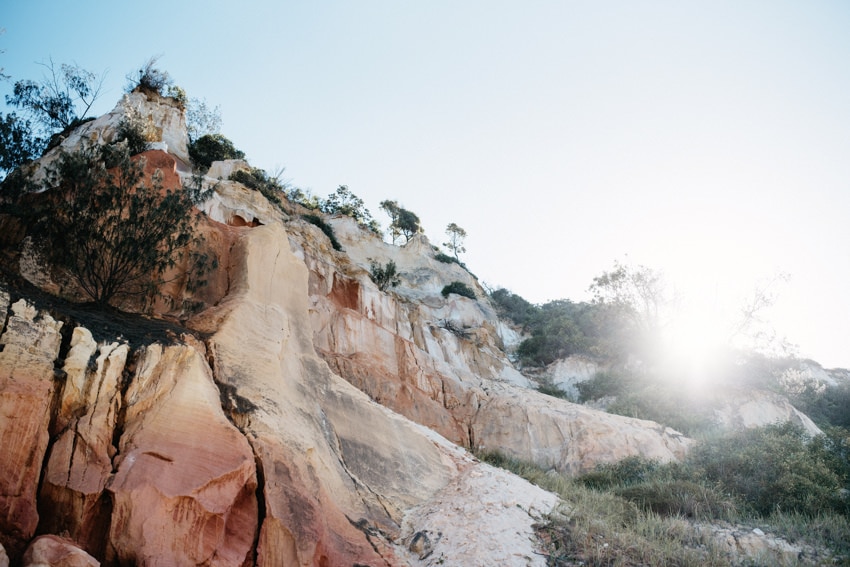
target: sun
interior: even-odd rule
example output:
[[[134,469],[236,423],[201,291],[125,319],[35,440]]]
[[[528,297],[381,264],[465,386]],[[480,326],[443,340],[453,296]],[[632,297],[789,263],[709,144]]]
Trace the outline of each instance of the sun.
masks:
[[[685,381],[694,388],[703,388],[717,379],[717,375],[724,353],[728,352],[729,345],[728,332],[729,326],[721,309],[696,302],[690,302],[687,306],[678,310],[674,318],[665,330],[663,339],[664,365],[669,374],[676,379]]]

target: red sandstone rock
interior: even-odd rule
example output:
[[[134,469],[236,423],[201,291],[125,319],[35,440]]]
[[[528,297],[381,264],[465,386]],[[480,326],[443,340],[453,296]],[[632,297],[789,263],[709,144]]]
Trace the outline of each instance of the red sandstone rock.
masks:
[[[0,541],[14,560],[34,533],[38,523],[36,494],[43,461],[48,443],[48,429],[54,385],[54,361],[58,354],[61,338],[59,331],[62,324],[46,314],[36,317],[36,309],[22,300],[11,306],[12,313],[5,331],[0,339],[0,443],[3,452],[0,460]]]
[[[88,363],[95,353],[97,347],[87,329],[78,327],[74,331],[71,348],[64,363],[66,378],[57,423],[65,424],[51,450],[41,490],[39,507],[43,514],[40,530],[52,533],[66,533],[91,553],[102,557],[105,549],[105,537],[109,524],[109,504],[102,493],[112,472],[112,459],[116,450],[112,443],[121,403],[119,384],[129,352],[128,346],[115,343],[101,345],[98,355],[91,368]]]
[[[145,351],[126,397],[126,419],[117,459],[117,471],[109,487],[113,503],[107,560],[144,565],[188,565],[235,566],[250,564],[257,527],[256,477],[253,454],[246,440],[222,413],[218,392],[204,358],[193,347],[152,345]]]

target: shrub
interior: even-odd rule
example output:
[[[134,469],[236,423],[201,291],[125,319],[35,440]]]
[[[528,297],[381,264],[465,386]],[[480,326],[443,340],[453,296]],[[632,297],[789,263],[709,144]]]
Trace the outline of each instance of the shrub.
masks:
[[[263,170],[259,168],[252,168],[248,171],[244,170],[238,170],[231,174],[229,179],[241,183],[247,187],[257,191],[264,195],[269,201],[281,208],[284,207],[280,197],[285,194],[285,187],[278,179],[270,176]]]
[[[322,218],[317,215],[307,214],[302,216],[303,219],[317,227],[328,237],[334,250],[342,250],[342,247],[335,237],[334,231],[331,226],[324,222]]]
[[[596,400],[609,396],[617,396],[629,390],[634,384],[633,380],[629,378],[614,372],[597,372],[591,379],[575,384],[579,394],[579,401],[583,403]]]
[[[321,205],[320,199],[311,193],[309,189],[305,190],[295,187],[285,188],[285,196],[291,203],[296,203],[310,210],[316,210],[320,209]]]
[[[159,56],[153,56],[147,60],[144,64],[139,67],[135,74],[130,73],[126,76],[127,82],[126,92],[130,92],[137,90],[162,96],[166,96],[166,89],[173,83],[168,73],[156,67]]]
[[[537,391],[543,394],[562,399],[566,399],[569,400],[569,396],[568,393],[559,387],[551,383],[547,382],[543,382],[538,385]]]
[[[455,263],[460,264],[459,260],[442,252],[438,252],[435,256],[436,260],[442,263],[448,263],[446,264]]]
[[[395,287],[399,285],[400,280],[396,265],[394,261],[390,260],[384,267],[375,261],[371,261],[370,270],[370,276],[372,280],[378,287],[381,291],[385,291],[389,287]]]
[[[452,293],[466,297],[475,300],[476,296],[474,292],[470,287],[463,283],[458,281],[454,281],[444,287],[441,292],[444,297],[448,297],[448,295]]]
[[[801,428],[790,424],[782,424],[747,430],[715,441],[705,442],[696,448],[690,458],[691,464],[701,469],[707,480],[718,483],[741,498],[754,512],[766,516],[777,510],[813,515],[830,510],[848,513],[848,501],[842,495],[842,478],[831,468],[822,446],[811,444]]]
[[[241,150],[236,149],[232,142],[224,136],[220,134],[207,134],[190,143],[188,148],[190,158],[195,165],[204,170],[209,169],[213,162],[231,159],[244,159],[245,155]]]
[[[736,517],[736,506],[734,501],[716,488],[695,481],[675,479],[671,480],[657,480],[615,489],[615,494],[637,505],[644,510],[665,516],[684,516],[704,520],[719,518],[730,519]]]
[[[499,288],[490,294],[491,299],[495,304],[497,310],[501,316],[507,318],[515,323],[524,327],[528,326],[540,309],[519,295],[515,294],[504,288]],[[454,258],[441,253],[442,255],[454,262]]]

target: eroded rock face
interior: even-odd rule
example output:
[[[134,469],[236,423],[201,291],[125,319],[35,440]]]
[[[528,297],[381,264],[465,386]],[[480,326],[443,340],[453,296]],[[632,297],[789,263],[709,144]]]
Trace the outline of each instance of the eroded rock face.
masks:
[[[66,377],[55,425],[59,435],[52,447],[41,488],[39,507],[42,512],[41,530],[50,533],[66,533],[85,548],[100,556],[104,553],[104,535],[109,525],[110,504],[103,493],[112,472],[112,460],[116,452],[113,442],[122,402],[120,384],[130,348],[125,344],[111,343],[98,346],[87,329],[78,326],[73,333],[70,348],[63,367]]]
[[[792,423],[801,427],[808,435],[815,436],[823,433],[810,418],[792,406],[786,398],[774,393],[760,390],[756,391],[737,391],[733,393],[727,392],[723,407],[715,411],[715,416],[719,424],[730,429],[737,429],[759,427],[777,423]]]
[[[35,532],[38,522],[36,492],[49,437],[48,431],[54,387],[54,361],[58,354],[61,341],[60,331],[62,324],[45,313],[38,314],[36,309],[23,300],[13,303],[6,330],[0,337],[0,444],[4,455],[0,462],[0,541],[13,557],[19,553]]]
[[[439,514],[439,503],[458,499],[458,486],[466,486],[483,466],[430,430],[409,421],[368,399],[364,394],[330,372],[326,364],[314,354],[308,311],[308,273],[304,264],[289,249],[284,231],[278,224],[247,230],[233,248],[228,273],[232,274],[229,296],[217,307],[199,315],[193,322],[199,329],[216,331],[210,341],[217,379],[224,384],[229,412],[248,438],[262,467],[264,514],[257,550],[258,565],[419,564],[408,548],[412,534],[424,530],[451,530],[455,516]],[[513,518],[514,509],[501,503],[479,511],[473,523],[487,519],[523,534],[530,533],[537,511],[547,512],[555,498],[542,499],[526,482],[501,472],[513,484],[524,512]],[[517,540],[455,541],[449,536],[438,546],[450,558],[465,544],[470,557],[489,553],[494,557],[510,557]],[[338,289],[342,301],[356,301],[355,287]],[[472,516],[479,495],[469,494],[466,515]],[[531,539],[519,537],[528,556],[532,556]]]
[[[83,140],[98,144],[112,143],[117,140],[119,123],[128,113],[136,116],[150,142],[154,142],[157,149],[164,150],[178,158],[184,164],[189,164],[188,145],[189,140],[186,128],[185,114],[175,100],[136,91],[124,95],[112,111],[94,120],[83,124],[62,141],[59,147],[67,151],[77,148]],[[56,155],[51,152],[48,156]]]
[[[684,436],[651,422],[608,414],[542,395],[529,389],[530,383],[515,370],[500,346],[500,327],[494,310],[483,300],[475,301],[452,294],[442,298],[442,286],[459,280],[484,295],[473,278],[457,264],[445,264],[434,260],[430,245],[421,236],[403,248],[392,246],[359,230],[350,219],[335,219],[332,226],[347,255],[326,254],[319,245],[322,238],[309,228],[292,241],[310,270],[310,302],[315,348],[334,371],[380,403],[462,445],[498,451],[572,474],[593,468],[598,464],[638,454],[667,461],[682,458],[690,443]],[[367,268],[373,259],[382,264],[394,260],[401,271],[402,285],[390,293],[380,291],[368,276]]]
[[[393,552],[377,533],[397,533],[404,504],[420,500],[447,482],[451,472],[433,442],[421,436],[413,425],[367,399],[364,395],[330,373],[326,365],[313,354],[309,323],[307,318],[306,269],[290,252],[285,233],[279,225],[258,227],[245,233],[233,252],[231,292],[218,309],[202,314],[194,324],[218,330],[210,341],[216,363],[216,376],[231,394],[230,410],[249,439],[262,468],[265,509],[256,558],[259,565],[308,564],[392,563]]]
[[[572,474],[576,474],[592,470],[596,464],[615,462],[624,458],[637,455],[666,462],[678,460],[684,457],[692,441],[676,431],[653,422],[605,413],[528,390],[505,384],[497,384],[492,387],[472,426],[476,445],[486,450],[496,450],[513,457]]]
[[[253,454],[246,440],[224,416],[210,370],[201,354],[193,347],[152,345],[145,350],[126,396],[126,416],[116,464],[117,472],[108,487],[113,502],[107,559],[125,564],[156,565],[242,565],[250,562],[257,525],[256,477]]]

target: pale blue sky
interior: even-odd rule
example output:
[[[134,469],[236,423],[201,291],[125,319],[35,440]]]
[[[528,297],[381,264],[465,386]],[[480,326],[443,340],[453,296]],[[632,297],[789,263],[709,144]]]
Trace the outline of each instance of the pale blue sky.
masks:
[[[109,71],[97,114],[110,110],[121,95],[125,74],[154,54],[188,94],[222,107],[223,131],[258,166],[271,170],[284,165],[290,182],[324,197],[342,183],[364,199],[376,218],[387,224],[377,204],[390,197],[418,214],[432,242],[442,243],[446,224],[454,221],[469,231],[465,261],[485,283],[507,287],[535,302],[564,297],[582,301],[593,277],[624,258],[665,271],[688,305],[728,312],[757,281],[780,271],[791,273],[772,314],[776,326],[807,355],[829,366],[850,366],[850,47],[850,3],[842,1],[631,2],[491,1],[161,2],[3,0],[0,64],[16,79],[38,77],[42,60],[73,61],[93,71]]]

